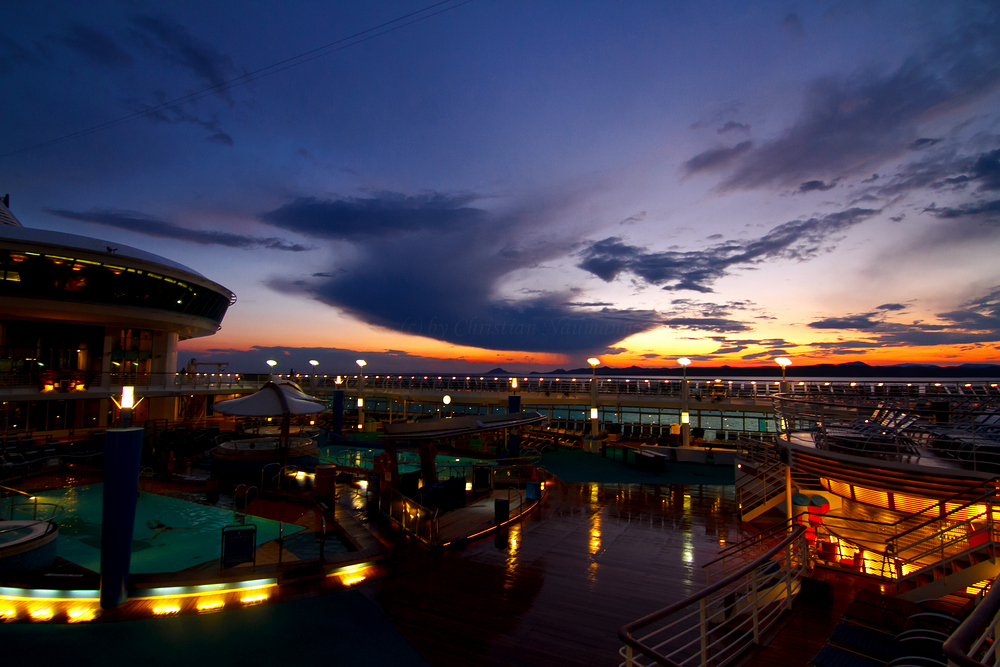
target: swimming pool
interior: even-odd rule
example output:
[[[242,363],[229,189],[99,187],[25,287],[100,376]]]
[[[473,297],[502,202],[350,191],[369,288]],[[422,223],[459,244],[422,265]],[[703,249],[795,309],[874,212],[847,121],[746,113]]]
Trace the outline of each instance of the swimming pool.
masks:
[[[373,457],[381,455],[385,450],[381,449],[351,447],[340,445],[331,445],[320,450],[321,460],[335,460],[343,465],[371,468]],[[415,451],[399,451],[397,455],[400,473],[414,472],[420,469],[419,453]],[[495,464],[495,461],[486,461],[474,458],[442,455],[438,454],[435,459],[437,466],[471,466],[475,463],[488,463]]]
[[[131,573],[174,572],[219,559],[221,548],[221,528],[234,523],[232,511],[190,502],[167,496],[141,492],[138,500],[132,547]],[[101,526],[103,484],[95,484],[48,491],[37,495],[41,501],[62,505],[65,513],[60,521],[57,548],[58,556],[96,572],[100,570]],[[279,522],[248,515],[247,522],[257,525],[257,546],[279,537]],[[284,523],[284,536],[304,530],[302,526]]]

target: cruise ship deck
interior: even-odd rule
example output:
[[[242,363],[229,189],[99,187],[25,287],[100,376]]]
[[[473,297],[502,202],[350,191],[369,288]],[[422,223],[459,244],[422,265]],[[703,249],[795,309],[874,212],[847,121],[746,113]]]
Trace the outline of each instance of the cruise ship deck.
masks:
[[[157,649],[148,664],[169,664],[221,654],[234,661],[281,660],[291,650],[300,661],[356,658],[373,664],[424,665],[610,665],[619,663],[617,628],[639,616],[685,598],[705,586],[706,574],[702,566],[715,558],[720,549],[743,538],[732,485],[659,485],[564,483],[551,480],[543,505],[510,527],[458,550],[430,553],[415,542],[403,540],[379,566],[380,575],[350,590],[324,593],[319,585],[305,586],[299,592],[303,599],[216,614],[89,625],[85,631],[74,625],[0,624],[0,636],[11,657],[29,661],[41,645],[51,661],[80,660],[80,652],[94,659],[111,632],[124,647],[155,641]],[[832,604],[790,615],[787,623],[808,625],[813,642],[796,639],[792,652],[778,640],[770,653],[762,653],[757,664],[806,664],[795,659],[821,646],[858,583],[833,587],[839,597]],[[273,638],[261,643],[262,634]]]

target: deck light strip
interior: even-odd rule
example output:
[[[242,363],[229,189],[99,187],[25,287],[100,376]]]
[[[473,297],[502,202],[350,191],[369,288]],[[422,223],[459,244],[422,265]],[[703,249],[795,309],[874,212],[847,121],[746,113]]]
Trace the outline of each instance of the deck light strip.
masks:
[[[0,599],[13,600],[25,600],[25,601],[42,599],[55,601],[64,600],[80,600],[95,601],[99,599],[99,592],[93,589],[87,590],[26,589],[7,587],[0,587]]]
[[[531,511],[534,507],[538,505],[540,501],[536,500],[534,503],[515,516],[508,519],[508,520],[479,532],[463,538],[465,540],[470,540],[474,538],[507,525],[517,520],[525,514]],[[451,541],[442,544],[441,547],[446,547],[453,543]]]
[[[130,599],[146,600],[164,597],[174,598],[195,596],[210,593],[225,593],[238,592],[259,589],[277,585],[277,578],[262,579],[237,582],[221,583],[181,587],[169,587],[150,589],[143,595],[132,596]]]

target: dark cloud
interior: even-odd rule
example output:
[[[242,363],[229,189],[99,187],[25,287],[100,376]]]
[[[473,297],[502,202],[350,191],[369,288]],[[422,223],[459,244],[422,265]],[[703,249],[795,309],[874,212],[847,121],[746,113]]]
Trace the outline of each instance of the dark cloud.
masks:
[[[800,184],[798,191],[801,193],[805,193],[815,191],[827,191],[835,187],[836,187],[836,181],[831,181],[828,185],[821,180],[812,180]]]
[[[693,157],[684,163],[683,170],[688,175],[722,168],[731,164],[736,158],[752,149],[753,143],[749,140],[740,143],[730,148],[725,147],[708,150]]]
[[[906,308],[905,304],[893,303],[888,303],[877,306],[876,310],[891,311],[896,311],[905,310]]]
[[[742,356],[741,359],[745,361],[751,361],[761,359],[772,359],[780,356],[789,354],[786,350],[782,349],[769,350],[769,351],[754,353]]]
[[[1000,190],[1000,149],[978,156],[973,170],[974,178],[980,182],[980,190],[991,191]]]
[[[137,15],[130,19],[140,43],[146,48],[158,54],[166,60],[190,71],[210,86],[223,86],[233,71],[233,64],[230,58],[217,51],[211,44],[190,34],[185,27],[166,19],[143,15]],[[217,94],[225,98],[226,92],[221,88]]]
[[[872,319],[872,313],[859,315],[836,318],[828,318],[812,322],[808,324],[809,327],[817,329],[833,329],[842,330],[846,329],[859,330],[872,330],[880,326],[881,321]]]
[[[954,310],[937,314],[937,322],[931,323],[924,322],[900,323],[877,318],[880,314],[875,312],[817,321],[809,324],[810,327],[824,329],[848,329],[867,332],[871,338],[866,341],[839,341],[810,344],[815,349],[858,349],[863,348],[950,345],[973,345],[1000,342],[1000,287],[994,287],[990,292],[962,304]],[[884,310],[900,310],[896,308],[887,309],[879,307]],[[901,304],[885,304],[889,306],[898,306]]]
[[[947,207],[939,208],[933,205],[925,209],[925,212],[929,212],[939,218],[952,219],[973,216],[981,216],[993,220],[997,220],[1000,215],[1000,200],[991,200],[993,201],[977,202],[964,204],[958,207]]]
[[[1000,83],[1000,26],[994,5],[986,17],[970,11],[968,24],[945,40],[906,60],[896,70],[886,73],[863,71],[847,78],[825,77],[812,82],[807,91],[803,109],[797,120],[775,140],[758,145],[735,159],[708,161],[711,166],[724,166],[732,161],[736,168],[722,184],[722,189],[751,189],[767,187],[793,187],[802,182],[868,172],[874,167],[905,155],[919,138],[920,126],[931,112],[940,115],[991,95]]]
[[[731,240],[716,244],[700,251],[679,251],[649,252],[642,248],[626,244],[617,236],[590,243],[579,253],[582,260],[578,266],[609,283],[626,271],[651,284],[660,285],[669,290],[691,290],[706,293],[712,291],[711,285],[735,268],[751,266],[768,260],[788,260],[805,261],[830,248],[834,241],[834,236],[880,212],[876,210],[854,208],[824,216],[803,221],[792,221],[775,227],[764,236],[753,240]]]
[[[318,238],[360,241],[380,237],[387,234],[410,233],[429,230],[445,231],[476,227],[487,219],[485,211],[468,206],[478,197],[470,195],[456,196],[437,194],[406,196],[395,193],[380,192],[367,199],[355,198],[332,200],[321,200],[311,197],[299,198],[261,216],[261,220],[269,224]]]
[[[0,33],[0,73],[10,73],[17,65],[27,65],[34,64],[38,61],[38,57],[31,51],[17,42]]]
[[[926,189],[943,192],[961,191],[977,184],[979,192],[1000,190],[1000,149],[996,149],[972,154],[956,155],[953,149],[947,148],[943,150],[934,151],[918,160],[907,164],[897,174],[866,191],[882,197],[895,197],[913,191]],[[989,141],[994,143],[1000,142],[999,137],[990,137]]]
[[[910,150],[919,151],[935,145],[942,141],[940,138],[921,138],[916,140],[909,145]]]
[[[783,32],[793,37],[802,37],[804,34],[804,27],[801,19],[797,13],[790,13],[782,20],[780,26]]]
[[[152,105],[133,100],[128,101],[128,105],[134,110],[141,113],[151,121],[172,124],[192,124],[202,128],[210,133],[204,140],[212,143],[216,143],[232,147],[234,142],[232,137],[222,129],[221,124],[215,119],[204,119],[185,110],[181,104],[163,106],[167,100],[164,92],[160,91],[155,94],[157,102]]]
[[[499,283],[513,272],[532,267],[547,258],[565,256],[573,244],[547,240],[525,243],[525,233],[537,233],[537,220],[528,213],[500,217],[469,205],[479,197],[472,195],[441,195],[406,196],[395,193],[379,193],[368,197],[331,200],[301,197],[261,216],[261,221],[316,238],[348,242],[353,245],[354,259],[337,267],[345,272],[326,271],[308,280],[276,277],[267,284],[281,292],[305,294],[367,323],[401,333],[423,336],[458,345],[497,350],[559,352],[599,351],[627,337],[660,326],[662,317],[653,310],[629,310],[574,304],[574,290],[542,292],[515,301],[497,295]]]
[[[63,44],[83,55],[95,63],[107,67],[118,67],[131,65],[133,61],[132,56],[125,52],[116,42],[106,35],[94,29],[78,24],[72,24],[66,32],[54,38],[58,42]]]
[[[662,320],[662,324],[669,327],[680,329],[711,331],[719,333],[732,333],[751,330],[751,327],[746,323],[735,320],[723,318],[674,317]]]
[[[290,244],[279,238],[261,238],[224,232],[195,230],[183,227],[136,212],[127,211],[99,210],[88,212],[81,212],[53,209],[44,209],[49,213],[67,219],[110,226],[149,236],[187,241],[203,245],[216,245],[235,248],[261,248],[297,252],[311,250],[312,248],[296,244]]]
[[[749,125],[733,121],[727,121],[722,127],[717,130],[717,134],[722,135],[731,132],[749,133],[751,128]]]

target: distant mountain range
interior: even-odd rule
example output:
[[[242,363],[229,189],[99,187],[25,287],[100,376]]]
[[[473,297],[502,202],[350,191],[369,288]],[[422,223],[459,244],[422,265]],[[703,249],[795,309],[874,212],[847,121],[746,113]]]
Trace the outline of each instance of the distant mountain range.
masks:
[[[1000,379],[1000,364],[975,364],[967,363],[955,366],[941,366],[930,364],[907,363],[883,366],[874,366],[859,361],[840,364],[793,365],[786,368],[786,374],[789,379],[826,377],[835,378],[846,377],[869,378],[965,378]],[[687,368],[687,377],[755,377],[780,378],[780,369],[776,366],[704,366],[692,365]],[[683,372],[679,366],[655,368],[634,366],[626,367],[601,366],[596,369],[599,376],[682,376]],[[583,376],[591,375],[593,371],[590,367],[558,369],[550,371],[532,371],[529,375],[550,375],[557,374]],[[486,372],[486,374],[512,375],[500,367]]]

